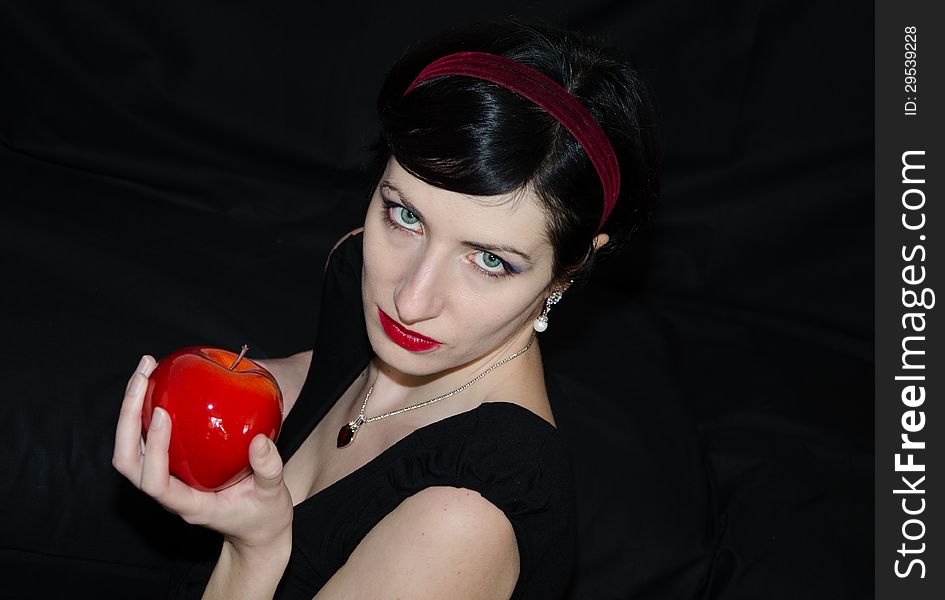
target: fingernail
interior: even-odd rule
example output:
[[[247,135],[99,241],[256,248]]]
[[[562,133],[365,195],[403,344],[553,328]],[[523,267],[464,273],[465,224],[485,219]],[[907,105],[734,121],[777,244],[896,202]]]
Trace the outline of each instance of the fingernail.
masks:
[[[144,374],[148,362],[146,356],[142,356],[136,368],[136,371],[140,373]]]
[[[269,455],[272,450],[272,444],[268,437],[265,441],[265,446],[257,452],[260,457],[265,457]]]
[[[129,391],[132,395],[136,395],[142,392],[145,380],[143,376],[139,373],[135,373],[137,374],[133,375]]]
[[[163,429],[166,422],[167,417],[167,413],[163,409],[156,407],[152,414],[152,420],[150,429],[153,431],[158,431]]]

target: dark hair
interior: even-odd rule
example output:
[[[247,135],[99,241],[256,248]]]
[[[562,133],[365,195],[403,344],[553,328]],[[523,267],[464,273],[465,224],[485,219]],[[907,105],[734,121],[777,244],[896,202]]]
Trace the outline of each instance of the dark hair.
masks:
[[[375,188],[392,153],[403,168],[428,184],[459,193],[487,196],[507,194],[533,187],[549,220],[547,236],[555,251],[552,283],[559,285],[571,279],[583,284],[593,267],[595,256],[592,243],[604,207],[601,181],[585,152],[565,127],[534,103],[497,84],[467,76],[446,76],[425,80],[404,97],[403,93],[423,67],[439,57],[459,51],[481,51],[501,55],[533,67],[564,86],[593,114],[611,141],[620,167],[621,185],[618,201],[602,229],[611,239],[600,251],[610,254],[620,249],[648,218],[658,194],[656,116],[650,92],[639,75],[616,50],[590,35],[563,31],[552,26],[509,19],[450,29],[405,53],[389,71],[378,97],[379,136],[369,149]]]

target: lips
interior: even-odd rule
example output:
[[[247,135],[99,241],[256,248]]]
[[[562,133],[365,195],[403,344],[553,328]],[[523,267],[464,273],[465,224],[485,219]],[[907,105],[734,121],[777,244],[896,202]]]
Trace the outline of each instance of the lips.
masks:
[[[423,335],[405,328],[396,321],[388,316],[385,312],[378,308],[378,313],[379,319],[385,332],[389,338],[400,346],[412,352],[421,352],[433,349],[441,345],[441,343]]]

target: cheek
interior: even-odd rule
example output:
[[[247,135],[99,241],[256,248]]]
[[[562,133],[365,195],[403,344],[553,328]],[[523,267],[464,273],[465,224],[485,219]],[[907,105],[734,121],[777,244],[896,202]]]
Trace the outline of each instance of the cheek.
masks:
[[[523,302],[521,295],[503,294],[494,294],[487,297],[465,296],[459,305],[454,305],[455,322],[460,323],[463,330],[462,336],[473,342],[478,339],[485,345],[497,343],[517,330],[530,315],[530,304]]]
[[[404,249],[396,244],[392,244],[388,238],[386,229],[381,225],[375,225],[369,229],[366,225],[363,241],[363,261],[365,281],[365,286],[376,288],[384,284],[398,280],[405,262]]]

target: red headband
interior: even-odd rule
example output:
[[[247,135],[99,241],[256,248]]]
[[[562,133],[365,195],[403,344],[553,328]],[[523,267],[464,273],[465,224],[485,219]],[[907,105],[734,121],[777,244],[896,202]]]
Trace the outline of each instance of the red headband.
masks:
[[[403,94],[409,93],[417,84],[430,78],[447,75],[464,75],[483,79],[507,88],[533,102],[547,112],[566,128],[584,149],[600,178],[604,194],[604,208],[598,228],[600,230],[616,203],[620,185],[620,172],[614,151],[604,131],[590,112],[565,88],[537,70],[521,63],[498,55],[481,52],[459,52],[436,59],[420,72]]]

